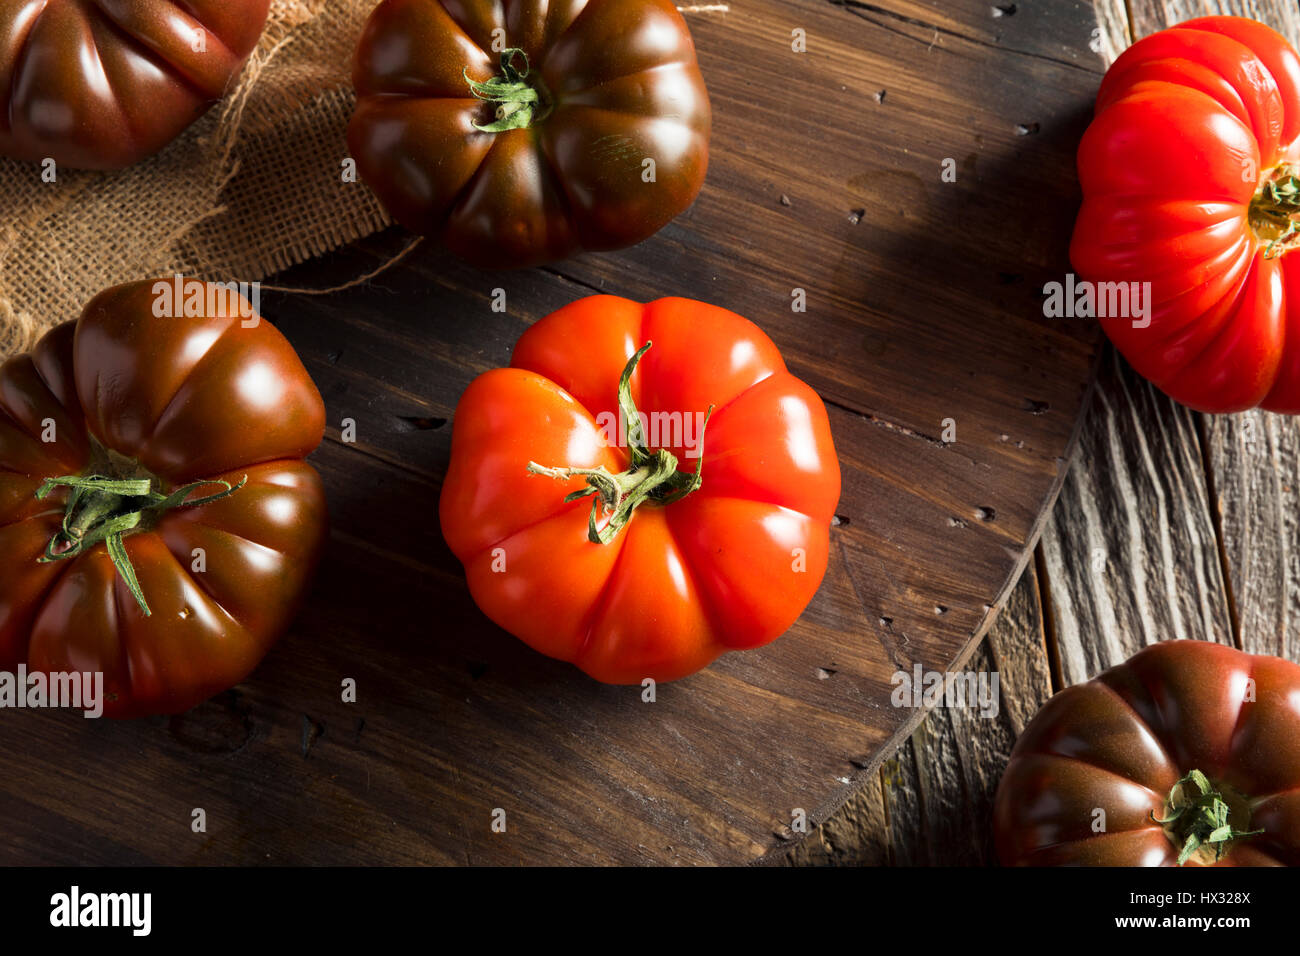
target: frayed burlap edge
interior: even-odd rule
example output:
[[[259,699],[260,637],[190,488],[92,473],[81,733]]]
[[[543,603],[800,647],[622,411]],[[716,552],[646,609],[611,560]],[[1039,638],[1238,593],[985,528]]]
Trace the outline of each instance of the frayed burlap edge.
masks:
[[[349,80],[350,55],[375,0],[274,0],[266,32],[225,99],[160,154],[126,170],[109,173],[60,170],[55,184],[42,182],[40,166],[0,159],[0,359],[29,348],[45,329],[75,316],[97,291],[124,281],[179,272],[212,279],[257,280],[384,228],[391,222],[364,184],[344,181],[340,173],[346,150],[344,134],[354,101]]]

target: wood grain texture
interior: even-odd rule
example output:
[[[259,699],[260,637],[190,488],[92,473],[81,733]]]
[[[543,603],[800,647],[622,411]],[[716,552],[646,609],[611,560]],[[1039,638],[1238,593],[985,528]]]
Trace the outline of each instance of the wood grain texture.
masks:
[[[1000,709],[990,717],[968,708],[938,707],[898,755],[884,764],[881,775],[890,828],[893,865],[975,865],[992,858],[990,819],[994,793],[1011,749],[1025,722],[1051,694],[1050,674],[1043,635],[1036,575],[1031,565],[984,643],[964,667],[967,671],[999,675]]]
[[[1068,169],[1102,66],[1087,46],[1094,18],[1084,2],[1052,0],[994,19],[987,4],[759,2],[692,22],[715,112],[712,167],[700,201],[653,240],[619,254],[581,257],[548,270],[485,275],[426,246],[370,285],[323,298],[266,297],[265,309],[300,351],[327,401],[330,439],[314,459],[325,477],[333,519],[332,541],[309,604],[291,634],[242,687],[176,720],[97,725],[66,714],[27,714],[0,727],[0,762],[32,768],[0,782],[0,862],[139,862],[730,863],[781,858],[796,807],[821,823],[910,731],[922,715],[889,705],[894,670],[961,668],[1017,578],[1060,479],[1096,352],[1096,329],[1041,319],[1039,288],[1062,271],[1075,196]],[[493,628],[470,601],[460,568],[441,540],[435,510],[457,399],[474,375],[505,363],[520,332],[551,310],[593,290],[646,299],[676,293],[723,304],[758,321],[829,404],[845,480],[831,567],[819,595],[789,635],[764,650],[730,657],[642,703],[639,688],[602,687]],[[326,286],[365,272],[404,240],[392,233],[283,277],[287,285]],[[340,682],[357,680],[359,703],[340,703]],[[207,810],[207,833],[190,831],[192,808]],[[790,50],[794,29],[807,31],[807,53]],[[793,289],[807,291],[807,312],[791,311]],[[507,811],[507,832],[490,830],[495,808]],[[490,309],[494,289],[506,292],[506,312]],[[944,159],[955,161],[956,183],[941,180]],[[343,442],[343,420],[355,422],[356,442]],[[939,440],[951,418],[957,442]]]
[[[1070,471],[1039,545],[1042,575],[1029,568],[968,668],[999,670],[1003,714],[990,722],[961,711],[937,709],[882,770],[882,787],[869,786],[849,804],[850,817],[834,820],[833,861],[888,862],[897,865],[978,865],[996,862],[989,841],[988,809],[1014,739],[1055,689],[1091,678],[1152,642],[1177,637],[1232,642],[1229,601],[1223,580],[1195,414],[1163,397],[1108,348]],[[1257,563],[1263,569],[1286,542],[1279,508],[1289,503],[1267,479],[1276,473],[1252,461],[1279,452],[1262,436],[1223,471],[1264,486],[1230,491],[1248,517],[1265,508],[1275,520],[1258,531],[1267,552]],[[809,841],[810,849],[796,858],[801,863],[822,863],[829,852],[822,841]],[[1284,567],[1271,569],[1270,583],[1298,580]],[[1225,417],[1217,422],[1222,429],[1251,420]],[[1274,592],[1262,588],[1262,606],[1273,607]],[[1271,651],[1259,641],[1256,652]]]
[[[964,720],[940,710],[930,715],[899,750],[881,767],[879,784],[871,779],[811,837],[788,856],[793,865],[860,865],[985,864],[993,861],[986,814],[1010,748],[1016,737],[1053,690],[1038,589],[1041,583],[1032,565],[1027,568],[983,644],[967,666],[999,671],[1004,715],[996,721]],[[1128,19],[1123,0],[1098,0],[1096,28],[1088,47],[1108,64],[1128,45]],[[950,839],[953,819],[968,824],[956,840]]]
[[[1112,353],[1107,356],[1076,458],[1039,550],[1048,620],[1048,641],[1059,682],[1079,681],[1122,660],[1149,640],[1165,639],[1174,628],[1191,637],[1236,643],[1250,652],[1300,657],[1293,630],[1300,617],[1300,428],[1295,419],[1259,411],[1230,416],[1203,416],[1178,408],[1141,381]],[[903,837],[923,852],[909,859],[948,864],[996,862],[961,839],[944,842],[931,837],[943,828],[925,808],[963,806],[969,773],[925,774],[925,749],[956,751],[969,733],[992,738],[998,727],[984,724],[959,728],[936,711],[890,763],[903,781],[928,780],[929,789],[907,801],[915,811]],[[1112,60],[1130,35],[1141,36],[1192,17],[1220,13],[1254,16],[1300,42],[1300,8],[1291,0],[1251,3],[1096,0],[1105,58]],[[887,852],[897,827],[898,811],[887,813],[883,796],[873,785],[849,803],[855,816],[827,822],[836,832],[830,862],[898,860]],[[1010,633],[1022,636],[999,666],[1005,672],[1008,660],[1037,665],[1033,642],[1022,638],[1035,632],[1035,621],[1010,617],[1010,606],[990,632],[990,648]],[[1030,716],[1037,704],[1024,679],[1005,679],[1004,704]],[[986,772],[1000,774],[1004,759],[995,753]],[[843,832],[846,822],[863,824],[853,837]],[[823,862],[818,853],[808,852],[799,862]],[[881,807],[874,829],[867,807]],[[1132,569],[1139,569],[1142,587],[1133,587]]]
[[[1131,14],[1133,36],[1141,37],[1192,18],[1210,15],[1232,15],[1249,17],[1266,23],[1295,41],[1300,34],[1300,7],[1291,0],[1127,0]]]
[[[791,865],[875,866],[979,865],[992,860],[991,819],[993,796],[1015,740],[1053,690],[1039,599],[1039,581],[1031,563],[986,638],[966,664],[964,670],[997,675],[1001,707],[990,718],[970,709],[936,707],[897,753],[882,764],[877,779],[870,779],[828,822],[789,854]]]
[[[1232,633],[1215,532],[1210,516],[1203,463],[1193,413],[1169,400],[1141,378],[1108,348],[1077,455],[1042,539],[1049,598],[1049,628],[1054,636],[1063,687],[1089,678],[1154,641],[1188,637],[1230,643]]]
[[[1255,411],[1233,416],[1205,416],[1205,437],[1215,498],[1211,504],[1218,520],[1233,607],[1236,643],[1251,653],[1267,653],[1294,659],[1300,658],[1300,643],[1294,632],[1300,619],[1300,464],[1300,429],[1293,418]]]
[[[789,861],[797,865],[860,865],[987,864],[994,860],[987,834],[987,812],[1009,752],[1007,730],[1011,744],[1053,690],[1038,589],[1041,583],[1032,565],[1027,568],[982,646],[968,665],[975,669],[992,667],[1000,673],[1004,716],[997,721],[961,720],[944,711],[935,711],[880,769],[881,787],[870,780],[816,835],[791,854]],[[1098,0],[1097,27],[1088,47],[1109,64],[1129,42],[1127,13],[1122,0]],[[955,819],[971,826],[956,840],[942,838]]]
[[[963,668],[978,674],[998,674],[1000,696],[998,713],[986,717],[972,709],[936,707],[902,748],[816,833],[793,849],[786,861],[793,865],[977,865],[992,858],[989,824],[993,795],[1015,738],[1052,691],[1035,569],[1029,565],[986,638]]]
[[[1133,37],[1129,16],[1127,0],[1095,0],[1094,6],[1097,23],[1097,44],[1099,54],[1107,65],[1114,62],[1118,55],[1131,44]]]

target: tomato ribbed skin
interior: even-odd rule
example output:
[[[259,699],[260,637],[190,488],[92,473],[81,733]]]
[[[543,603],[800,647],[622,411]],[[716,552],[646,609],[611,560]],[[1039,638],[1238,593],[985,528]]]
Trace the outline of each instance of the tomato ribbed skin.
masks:
[[[1175,866],[1180,849],[1154,818],[1168,819],[1166,800],[1175,784],[1194,770],[1245,798],[1238,828],[1264,831],[1232,842],[1219,860],[1189,860],[1187,865],[1300,865],[1300,665],[1276,657],[1249,654],[1207,641],[1170,641],[1151,646],[1091,681],[1062,690],[1044,705],[1015,744],[995,798],[994,825],[998,855],[1003,865]]]
[[[619,249],[647,238],[685,210],[699,193],[707,169],[711,110],[689,29],[671,0],[501,0],[384,0],[371,15],[357,49],[352,76],[359,100],[348,130],[349,147],[361,175],[393,217],[411,231],[441,239],[454,252],[479,267],[520,268],[560,259],[580,251]],[[475,97],[469,81],[485,82],[501,72],[500,55],[504,50],[519,50],[514,61],[542,91],[535,119],[523,128],[485,131],[494,121],[494,104]]]
[[[158,152],[218,100],[257,43],[268,14],[269,0],[11,0],[0,5],[0,89],[6,109],[0,112],[0,154],[27,161],[55,160],[60,166],[116,170]]]
[[[824,404],[811,388],[790,374],[772,341],[756,325],[726,310],[684,299],[662,299],[645,305],[612,296],[593,296],[573,303],[539,322],[521,337],[509,368],[490,371],[470,384],[456,411],[451,462],[439,505],[445,540],[465,566],[472,597],[491,619],[544,654],[574,663],[601,682],[625,684],[676,679],[699,670],[725,651],[758,647],[778,637],[794,623],[817,591],[827,566],[830,526],[840,491],[840,474]],[[585,487],[581,477],[563,481],[528,473],[528,463],[625,471],[629,452],[617,443],[618,381],[629,360],[645,342],[653,342],[629,380],[636,407],[651,421],[679,415],[683,430],[661,429],[652,449],[665,448],[678,458],[678,471],[691,473],[702,460],[702,486],[677,502],[642,504],[610,544],[588,540],[591,497],[564,503],[565,494]],[[686,419],[712,407],[701,445],[687,440]]]
[[[79,320],[54,328],[29,352],[0,365],[0,669],[24,662],[30,672],[103,672],[107,717],[181,712],[244,679],[284,632],[307,590],[326,539],[327,515],[322,481],[304,458],[322,442],[325,416],[322,398],[288,341],[265,320],[240,315],[155,315],[155,283],[147,281],[110,288],[90,302]],[[47,544],[60,532],[70,492],[65,487],[38,501],[35,493],[46,479],[95,473],[104,456],[95,449],[105,449],[169,493],[196,482],[247,482],[228,497],[198,506],[165,511],[122,539],[151,613],[146,616],[101,542],[66,560],[41,563]],[[194,500],[220,488],[210,484],[195,491]]]
[[[1186,22],[1136,42],[1109,69],[1099,91],[1096,114],[1077,152],[1083,199],[1069,254],[1079,276],[1093,283],[1150,283],[1149,314],[1099,316],[1108,336],[1135,369],[1176,400],[1202,411],[1227,412],[1259,407],[1289,413],[1300,412],[1300,255],[1274,232],[1258,229],[1252,221],[1252,204],[1270,177],[1285,175],[1300,159],[1300,58],[1283,37],[1266,26],[1240,17],[1207,17]]]

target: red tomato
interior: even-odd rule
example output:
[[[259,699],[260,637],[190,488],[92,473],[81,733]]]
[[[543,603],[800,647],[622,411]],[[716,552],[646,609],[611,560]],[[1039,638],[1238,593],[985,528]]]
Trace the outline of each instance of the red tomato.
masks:
[[[486,615],[533,647],[610,684],[673,679],[695,672],[727,650],[759,647],[791,627],[818,589],[827,565],[830,525],[840,491],[840,474],[824,404],[811,388],[788,372],[774,344],[756,325],[724,309],[676,297],[643,304],[605,295],[578,300],[539,322],[521,337],[509,368],[484,373],[469,386],[456,411],[451,462],[441,498],[441,523],[448,544],[465,565],[471,593]],[[620,443],[620,422],[637,424]]]
[[[0,365],[0,669],[25,661],[30,672],[103,672],[108,717],[180,712],[245,678],[283,632],[305,592],[325,540],[326,511],[321,479],[303,459],[323,438],[324,408],[319,394],[291,346],[271,324],[234,314],[157,315],[155,283],[146,281],[108,289],[89,303],[79,321],[54,328],[32,351]]]
[[[1092,681],[1067,688],[1048,701],[1017,741],[995,798],[994,823],[999,857],[1005,865],[1064,865],[1169,866],[1184,861],[1196,865],[1300,865],[1300,666],[1285,660],[1200,641],[1174,641],[1150,646]]]
[[[1259,407],[1291,413],[1300,412],[1300,252],[1300,142],[1300,58],[1282,36],[1254,20],[1208,16],[1159,32],[1136,43],[1110,67],[1099,91],[1096,115],[1079,146],[1078,167],[1084,199],[1074,231],[1070,256],[1079,275],[1090,282],[1150,283],[1150,311],[1146,316],[1112,315],[1101,319],[1108,335],[1134,368],[1178,401],[1203,411],[1222,412]]]

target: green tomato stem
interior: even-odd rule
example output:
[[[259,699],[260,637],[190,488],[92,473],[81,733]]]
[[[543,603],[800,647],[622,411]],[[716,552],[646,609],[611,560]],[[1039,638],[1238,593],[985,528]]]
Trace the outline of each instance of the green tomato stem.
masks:
[[[247,475],[235,486],[224,480],[198,481],[164,494],[155,487],[161,484],[157,478],[97,473],[102,467],[115,472],[122,459],[101,452],[87,474],[47,478],[35,492],[37,500],[44,500],[58,488],[70,489],[60,529],[48,542],[40,563],[50,563],[72,559],[103,542],[116,569],[145,615],[152,615],[123,542],[125,537],[169,510],[202,506],[233,495],[247,484]],[[192,500],[189,496],[205,485],[220,485],[222,491]],[[138,465],[127,470],[140,472]]]
[[[1194,769],[1173,785],[1167,799],[1167,815],[1162,819],[1151,813],[1151,820],[1162,825],[1172,841],[1180,848],[1177,864],[1181,867],[1196,852],[1206,846],[1213,847],[1215,863],[1221,859],[1233,842],[1264,832],[1263,830],[1237,830],[1228,820],[1234,809],[1223,792],[1216,788],[1202,772]],[[1246,808],[1247,819],[1243,823],[1249,824],[1248,804],[1241,802]]]
[[[529,473],[561,480],[584,476],[589,487],[566,495],[565,502],[595,495],[589,519],[589,541],[608,545],[631,519],[636,508],[648,501],[666,505],[686,497],[702,485],[703,432],[715,407],[710,405],[700,435],[700,454],[694,474],[678,472],[678,458],[664,448],[651,452],[647,446],[639,414],[631,394],[630,379],[643,355],[653,344],[647,341],[629,360],[621,374],[618,391],[620,413],[628,440],[631,468],[617,475],[604,468],[550,467],[531,462],[526,466]],[[603,514],[610,518],[603,528],[598,525]]]
[[[1249,223],[1256,237],[1265,242],[1265,258],[1271,259],[1288,251],[1300,242],[1300,170],[1289,164],[1283,164],[1268,172],[1248,209]]]
[[[527,128],[545,119],[552,109],[551,98],[539,74],[531,73],[527,55],[521,48],[508,48],[500,54],[500,73],[483,83],[469,78],[467,69],[463,69],[463,76],[472,95],[496,105],[495,121],[488,124],[471,124],[481,132],[502,132],[507,130]],[[514,62],[516,57],[522,58],[522,69],[515,67]]]

